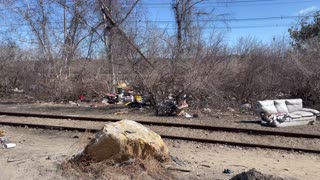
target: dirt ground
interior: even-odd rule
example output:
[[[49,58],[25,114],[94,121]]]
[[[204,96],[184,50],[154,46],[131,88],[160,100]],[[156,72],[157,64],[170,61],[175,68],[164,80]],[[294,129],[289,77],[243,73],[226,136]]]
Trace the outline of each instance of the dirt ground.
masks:
[[[172,170],[172,179],[229,179],[233,176],[241,172],[254,168],[264,173],[279,176],[288,179],[319,179],[320,159],[320,155],[299,153],[293,152],[265,150],[252,148],[244,148],[220,145],[213,145],[181,141],[165,140],[169,148],[170,153],[175,159],[177,163],[172,162],[164,165],[167,167],[186,170],[191,172],[184,172]],[[12,149],[0,149],[0,165],[1,179],[66,179],[62,175],[62,171],[59,165],[74,154],[80,151],[81,149],[88,140],[89,134],[84,134],[73,132],[67,132],[46,130],[23,128],[16,128],[4,126],[0,126],[0,128],[7,131],[7,137],[13,142],[17,143],[16,147]],[[223,169],[230,169],[233,173],[227,174],[223,173]],[[117,177],[112,178],[117,179]]]
[[[170,175],[174,179],[228,179],[241,172],[254,168],[264,173],[282,177],[286,179],[320,179],[319,171],[320,167],[320,155],[296,152],[280,151],[252,148],[245,148],[214,144],[208,144],[180,141],[166,140],[171,155],[177,161],[163,165],[168,168],[186,170],[191,172],[182,172],[178,170],[170,170]],[[68,159],[74,154],[80,151],[88,140],[88,134],[73,132],[57,131],[23,128],[16,128],[5,126],[0,126],[0,129],[5,129],[7,132],[7,137],[13,142],[17,144],[17,147],[10,149],[0,149],[0,169],[1,179],[66,179],[62,174],[60,164]],[[122,106],[107,106],[99,104],[89,107],[90,104],[81,104],[80,107],[67,104],[37,103],[33,104],[8,104],[0,104],[0,111],[5,111],[75,115],[97,117],[139,120],[157,121],[214,125],[221,126],[249,128],[264,129],[276,131],[287,131],[292,132],[320,134],[320,124],[319,122],[314,125],[290,127],[286,128],[277,128],[263,127],[258,123],[259,117],[253,114],[230,111],[227,112],[215,111],[209,114],[202,113],[201,111],[188,111],[191,113],[198,113],[200,118],[189,119],[178,117],[158,117],[154,116],[153,112],[147,109],[142,110],[132,109],[128,109]],[[262,141],[267,144],[301,147],[319,149],[320,140],[314,139],[292,138],[288,139],[271,136],[266,137],[252,136],[242,133],[210,132],[202,131],[201,135],[209,138],[230,139],[234,141],[258,143]],[[22,118],[2,116],[0,120],[8,121],[39,122],[57,125],[66,125],[66,120],[49,120],[37,118]],[[158,127],[149,127],[158,132],[188,133],[198,134],[192,130],[188,129],[163,128]],[[87,122],[86,126],[93,127],[101,127],[103,123]],[[69,126],[80,126],[77,121],[67,122]],[[233,173],[227,174],[223,173],[223,169],[230,169]],[[114,114],[118,112],[125,112],[118,115]],[[122,179],[115,176],[113,179]]]

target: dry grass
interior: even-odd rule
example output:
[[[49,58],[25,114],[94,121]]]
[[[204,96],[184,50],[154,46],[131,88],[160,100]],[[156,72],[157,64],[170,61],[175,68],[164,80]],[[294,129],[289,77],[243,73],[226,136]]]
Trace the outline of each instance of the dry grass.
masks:
[[[73,159],[70,157],[63,162],[60,167],[62,168],[63,176],[69,179],[124,179],[122,180],[129,179],[171,179],[170,175],[165,169],[159,161],[151,157],[147,157],[146,159],[137,159],[121,163],[114,163],[108,160],[101,162],[91,162],[81,159],[80,161]],[[71,146],[69,150],[69,154],[73,154],[75,155],[82,151],[87,144],[90,140],[92,138],[93,134],[87,132],[79,136],[79,141]]]
[[[75,163],[71,161],[66,161],[62,163],[61,167],[63,171],[63,175],[67,178],[73,179],[138,179],[171,179],[171,175],[166,171],[158,161],[154,159],[149,158],[144,160],[140,159],[135,159],[133,162],[129,163],[114,164],[110,161],[98,162],[87,162]]]
[[[151,103],[156,104],[161,101],[171,93],[179,100],[179,95],[188,94],[192,98],[189,104],[193,108],[201,108],[206,107],[217,108],[236,107],[244,103],[250,103],[254,105],[257,100],[264,99],[287,98],[301,98],[313,106],[320,103],[320,74],[318,70],[320,65],[318,54],[302,54],[281,45],[275,46],[263,44],[248,40],[240,42],[236,51],[231,53],[218,46],[211,49],[202,49],[195,55],[191,54],[180,59],[168,58],[150,58],[155,68],[151,68],[143,61],[133,66],[129,61],[138,61],[138,59],[123,54],[114,60],[121,63],[118,67],[118,81],[125,81],[130,83],[138,94],[146,95],[151,94]],[[31,61],[23,61],[11,60],[3,56],[9,53],[4,51],[0,55],[0,78],[0,96],[9,97],[15,88],[24,89],[24,94],[37,100],[62,102],[60,101],[79,100],[79,95],[84,95],[89,99],[100,99],[113,89],[110,67],[109,63],[103,60],[90,61],[81,59],[72,61],[70,76],[66,79],[59,71],[63,65],[57,58],[53,66],[42,59]]]

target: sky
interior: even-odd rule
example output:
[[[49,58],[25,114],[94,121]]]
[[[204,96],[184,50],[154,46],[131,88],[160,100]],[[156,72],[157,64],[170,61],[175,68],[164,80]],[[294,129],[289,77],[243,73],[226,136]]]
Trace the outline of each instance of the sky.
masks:
[[[213,31],[223,32],[226,41],[229,45],[233,45],[242,37],[251,37],[256,39],[265,43],[269,43],[273,40],[284,36],[289,37],[288,32],[288,28],[296,25],[301,16],[307,16],[320,9],[320,0],[208,0],[198,5],[199,9],[209,12],[213,10],[213,13],[219,17],[223,16],[226,22],[214,22],[205,29],[205,33],[209,33]],[[171,0],[142,0],[143,5],[147,10],[148,14],[148,18],[157,23],[158,26],[163,27],[174,27],[174,17],[170,6]],[[222,3],[227,1],[230,3]],[[216,26],[215,30],[212,26]],[[216,18],[210,18],[211,20]],[[237,19],[243,19],[241,20],[235,20]],[[257,18],[253,20],[252,18]]]

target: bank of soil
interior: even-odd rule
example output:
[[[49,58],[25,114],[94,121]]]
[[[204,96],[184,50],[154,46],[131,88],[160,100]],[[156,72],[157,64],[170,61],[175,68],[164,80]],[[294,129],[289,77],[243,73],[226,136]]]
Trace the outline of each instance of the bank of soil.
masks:
[[[319,179],[320,160],[320,156],[315,154],[289,152],[285,151],[266,150],[251,148],[243,148],[221,145],[207,144],[181,141],[165,140],[169,148],[170,153],[176,162],[164,164],[166,168],[176,170],[170,170],[173,179],[229,179],[233,176],[241,172],[254,168],[263,173],[279,176],[286,179]],[[62,175],[62,171],[59,165],[73,155],[81,150],[88,141],[88,137],[92,137],[94,135],[74,132],[57,131],[23,128],[17,128],[5,126],[0,126],[0,128],[7,131],[6,136],[13,142],[17,143],[16,147],[12,149],[0,149],[0,163],[1,179],[66,179]],[[230,169],[233,173],[227,174],[223,173],[223,169]],[[117,179],[117,174],[114,174],[113,179]],[[179,170],[190,171],[188,172],[183,172]]]

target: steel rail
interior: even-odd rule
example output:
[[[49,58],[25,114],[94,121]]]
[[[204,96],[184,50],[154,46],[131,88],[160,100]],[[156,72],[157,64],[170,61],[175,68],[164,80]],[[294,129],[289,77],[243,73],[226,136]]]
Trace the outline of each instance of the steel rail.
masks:
[[[187,124],[172,122],[147,121],[143,120],[135,120],[135,121],[145,125],[167,126],[172,127],[177,127],[197,129],[215,131],[236,132],[253,134],[264,135],[269,135],[289,137],[302,138],[315,138],[320,139],[320,134],[301,133],[287,132],[282,131],[262,130],[246,128],[227,127],[223,126],[217,126],[198,124]],[[106,118],[96,117],[91,117],[71,115],[62,115],[46,114],[34,113],[12,112],[8,112],[0,111],[0,115],[14,116],[25,117],[35,117],[39,118],[60,119],[64,119],[84,121],[108,122],[115,122],[121,120],[121,119]]]
[[[252,148],[258,148],[267,149],[278,150],[293,151],[298,152],[313,153],[320,154],[320,150],[312,149],[301,148],[282,146],[267,145],[263,144],[246,143],[231,141],[216,140],[212,139],[204,138],[199,138],[183,136],[168,135],[164,134],[159,134],[162,138],[169,139],[178,140],[191,141],[203,143],[220,144],[224,144],[234,146],[238,146]],[[53,125],[35,124],[27,123],[5,122],[0,122],[1,125],[11,126],[18,127],[37,128],[50,130],[69,131],[87,132],[94,133],[99,131],[101,129],[95,128],[70,127]]]

